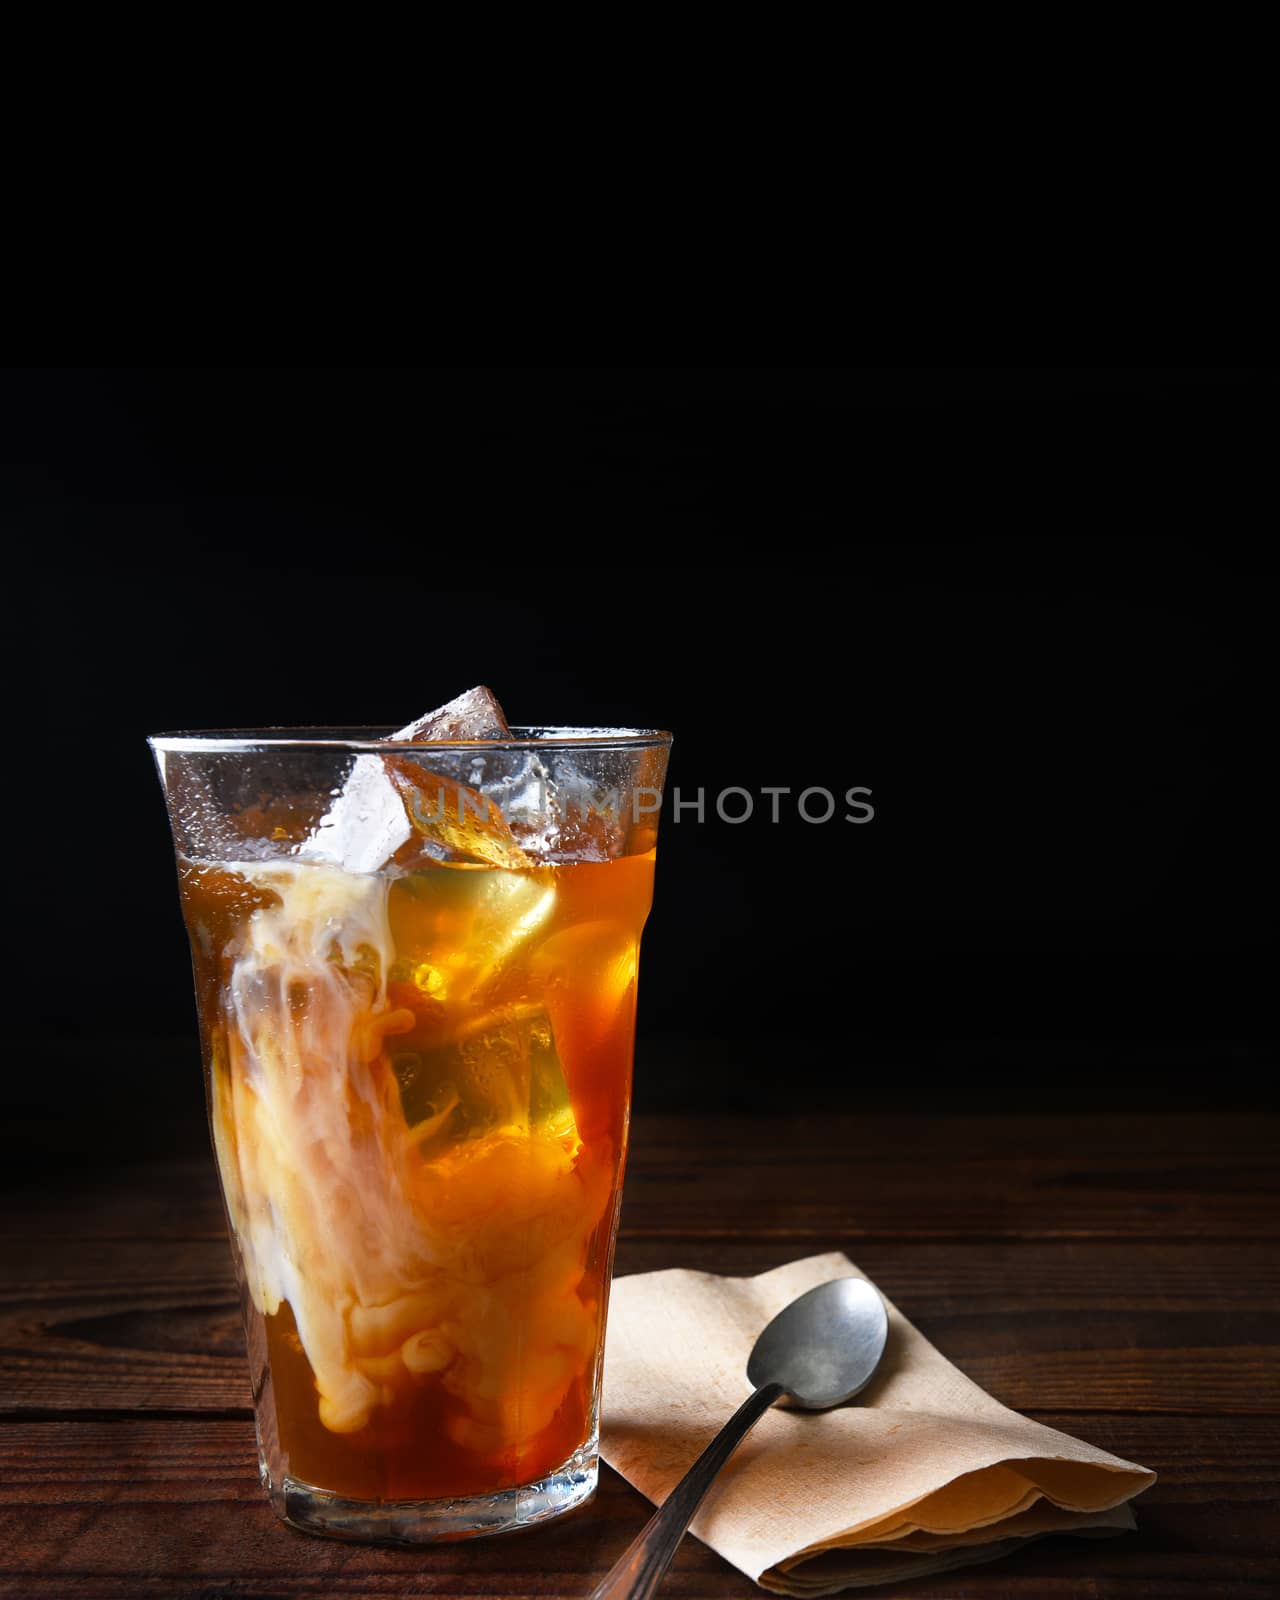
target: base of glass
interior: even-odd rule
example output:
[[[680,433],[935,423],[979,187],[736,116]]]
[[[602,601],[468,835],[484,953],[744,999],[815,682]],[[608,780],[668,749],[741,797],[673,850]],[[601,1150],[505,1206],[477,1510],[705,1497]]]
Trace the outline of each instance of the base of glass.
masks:
[[[579,1449],[560,1468],[536,1482],[483,1495],[441,1500],[367,1501],[346,1498],[288,1476],[275,1484],[264,1469],[263,1480],[274,1510],[284,1522],[303,1532],[359,1542],[405,1545],[457,1540],[513,1531],[558,1517],[591,1499],[598,1481],[598,1454],[594,1442]]]

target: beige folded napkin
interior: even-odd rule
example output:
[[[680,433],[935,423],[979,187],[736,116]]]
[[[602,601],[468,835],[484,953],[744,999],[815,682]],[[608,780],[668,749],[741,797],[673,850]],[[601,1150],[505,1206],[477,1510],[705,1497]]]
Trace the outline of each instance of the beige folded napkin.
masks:
[[[909,1578],[1002,1556],[1032,1537],[1055,1531],[1101,1537],[1135,1525],[1126,1501],[1155,1481],[1153,1472],[1009,1411],[958,1371],[887,1301],[890,1341],[873,1385],[847,1405],[819,1415],[775,1407],[763,1417],[733,1455],[693,1522],[691,1531],[764,1588],[784,1595],[827,1595],[852,1586]],[[612,1289],[604,1375],[602,1455],[649,1499],[659,1504],[751,1389],[744,1374],[749,1353],[763,1325],[797,1296],[829,1279],[863,1275],[843,1254],[807,1258],[745,1280],[675,1269],[616,1279]]]

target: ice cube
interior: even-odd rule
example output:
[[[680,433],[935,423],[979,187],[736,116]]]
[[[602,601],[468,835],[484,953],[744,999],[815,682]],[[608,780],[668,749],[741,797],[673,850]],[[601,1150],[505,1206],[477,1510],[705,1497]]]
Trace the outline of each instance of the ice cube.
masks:
[[[425,714],[392,736],[395,740],[419,742],[446,739],[477,739],[496,740],[511,739],[512,735],[499,702],[486,686],[476,686],[436,710]]]
[[[517,845],[527,854],[544,861],[605,861],[626,853],[630,792],[622,788],[606,789],[581,770],[568,752],[549,744],[545,754],[531,749],[511,761],[502,775],[485,784],[485,795],[496,803]]]
[[[412,834],[404,808],[380,757],[358,756],[335,803],[321,819],[315,832],[298,848],[299,858],[335,865],[352,874],[375,873]]]
[[[574,1140],[576,1127],[565,1077],[548,1013],[538,1005],[506,1005],[474,1018],[444,1042],[428,1049],[402,1049],[391,1043],[391,1061],[400,1089],[409,1142],[426,1159],[434,1161],[460,1141],[481,1139],[496,1134],[536,1134]]]
[[[466,788],[430,774],[411,761],[359,755],[337,799],[296,854],[301,858],[335,864],[352,873],[367,874],[380,870],[416,833],[435,846],[438,860],[458,855],[505,866],[520,865],[523,859],[495,807]],[[391,740],[421,743],[463,739],[511,739],[511,732],[496,697],[485,686],[477,686],[398,730]]]
[[[630,802],[628,793],[622,789],[604,790],[579,769],[567,754],[559,754],[548,782],[555,798],[556,826],[555,848],[559,859],[605,861],[625,853],[628,827],[627,808]]]
[[[499,807],[487,795],[461,780],[457,760],[447,763],[453,775],[420,765],[413,757],[392,754],[382,759],[387,774],[401,800],[412,831],[418,835],[413,846],[400,847],[395,858],[402,867],[412,868],[431,861],[478,863],[514,871],[529,864],[528,859],[519,847]]]

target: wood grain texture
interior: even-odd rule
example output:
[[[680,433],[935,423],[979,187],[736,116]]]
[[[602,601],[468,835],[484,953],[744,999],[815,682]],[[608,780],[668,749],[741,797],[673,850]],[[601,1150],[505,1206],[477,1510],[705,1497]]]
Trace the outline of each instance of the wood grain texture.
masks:
[[[1095,1118],[847,1116],[813,1118],[637,1118],[629,1157],[623,1227],[631,1237],[729,1239],[747,1236],[799,1242],[825,1234],[843,1238],[1255,1238],[1280,1236],[1280,1175],[1273,1155],[1276,1119],[1262,1116],[1125,1116]],[[122,1168],[86,1168],[76,1181],[14,1189],[0,1218],[0,1233],[22,1241],[57,1237],[113,1239],[222,1238],[224,1226],[211,1155]]]
[[[1165,1410],[1211,1414],[1280,1412],[1280,1329],[1273,1309],[1280,1300],[1280,1262],[1270,1244],[1138,1246],[1127,1242],[848,1242],[829,1237],[811,1240],[804,1254],[843,1247],[937,1346],[978,1382],[1010,1406],[1092,1410]],[[250,1402],[238,1304],[227,1242],[221,1239],[173,1242],[42,1240],[37,1250],[0,1243],[0,1280],[13,1285],[0,1296],[0,1414],[74,1413],[102,1410],[247,1412]],[[776,1266],[800,1252],[782,1242],[624,1239],[617,1254],[620,1274],[674,1266],[745,1275]]]
[[[1159,1471],[1160,1484],[1139,1502],[1139,1533],[1099,1543],[1052,1538],[988,1568],[867,1593],[923,1600],[1076,1596],[1171,1600],[1206,1594],[1256,1600],[1280,1591],[1280,1541],[1272,1489],[1280,1469],[1280,1203],[1274,1157],[1280,1126],[1274,1118],[1148,1118],[638,1119],[617,1264],[620,1273],[674,1266],[749,1275],[803,1254],[845,1250],[953,1361],[1004,1402]],[[211,1160],[203,1156],[93,1172],[53,1188],[9,1188],[0,1220],[0,1600],[282,1600],[286,1597],[585,1595],[644,1523],[648,1504],[608,1470],[591,1508],[533,1533],[407,1553],[298,1536],[276,1523],[258,1486],[239,1313]],[[706,1600],[760,1593],[710,1551],[686,1540],[662,1593]]]
[[[649,1504],[607,1468],[594,1504],[558,1523],[526,1534],[411,1551],[347,1545],[294,1533],[277,1523],[258,1487],[252,1425],[247,1421],[130,1421],[9,1425],[0,1429],[0,1596],[79,1600],[111,1596],[249,1596],[584,1595],[645,1523]],[[1139,1532],[1100,1544],[1055,1537],[989,1568],[877,1592],[906,1596],[1190,1596],[1231,1575],[1234,1595],[1263,1594],[1280,1580],[1280,1557],[1269,1507],[1280,1466],[1280,1420],[1263,1418],[1208,1425],[1198,1419],[1037,1414],[1038,1419],[1158,1467],[1161,1482],[1140,1500]],[[706,1547],[691,1539],[683,1546],[662,1593],[677,1597],[744,1597],[760,1592]]]

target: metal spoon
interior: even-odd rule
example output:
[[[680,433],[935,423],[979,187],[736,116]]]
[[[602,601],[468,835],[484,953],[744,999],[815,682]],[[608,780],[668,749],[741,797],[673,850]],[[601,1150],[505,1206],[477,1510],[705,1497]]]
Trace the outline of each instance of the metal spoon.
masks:
[[[593,1594],[590,1600],[644,1600],[655,1593],[695,1512],[722,1466],[759,1417],[784,1395],[800,1410],[825,1410],[849,1400],[869,1384],[881,1360],[889,1333],[886,1311],[877,1291],[862,1278],[845,1278],[826,1283],[802,1295],[782,1310],[759,1335],[747,1364],[747,1376],[755,1390],[709,1444]]]

